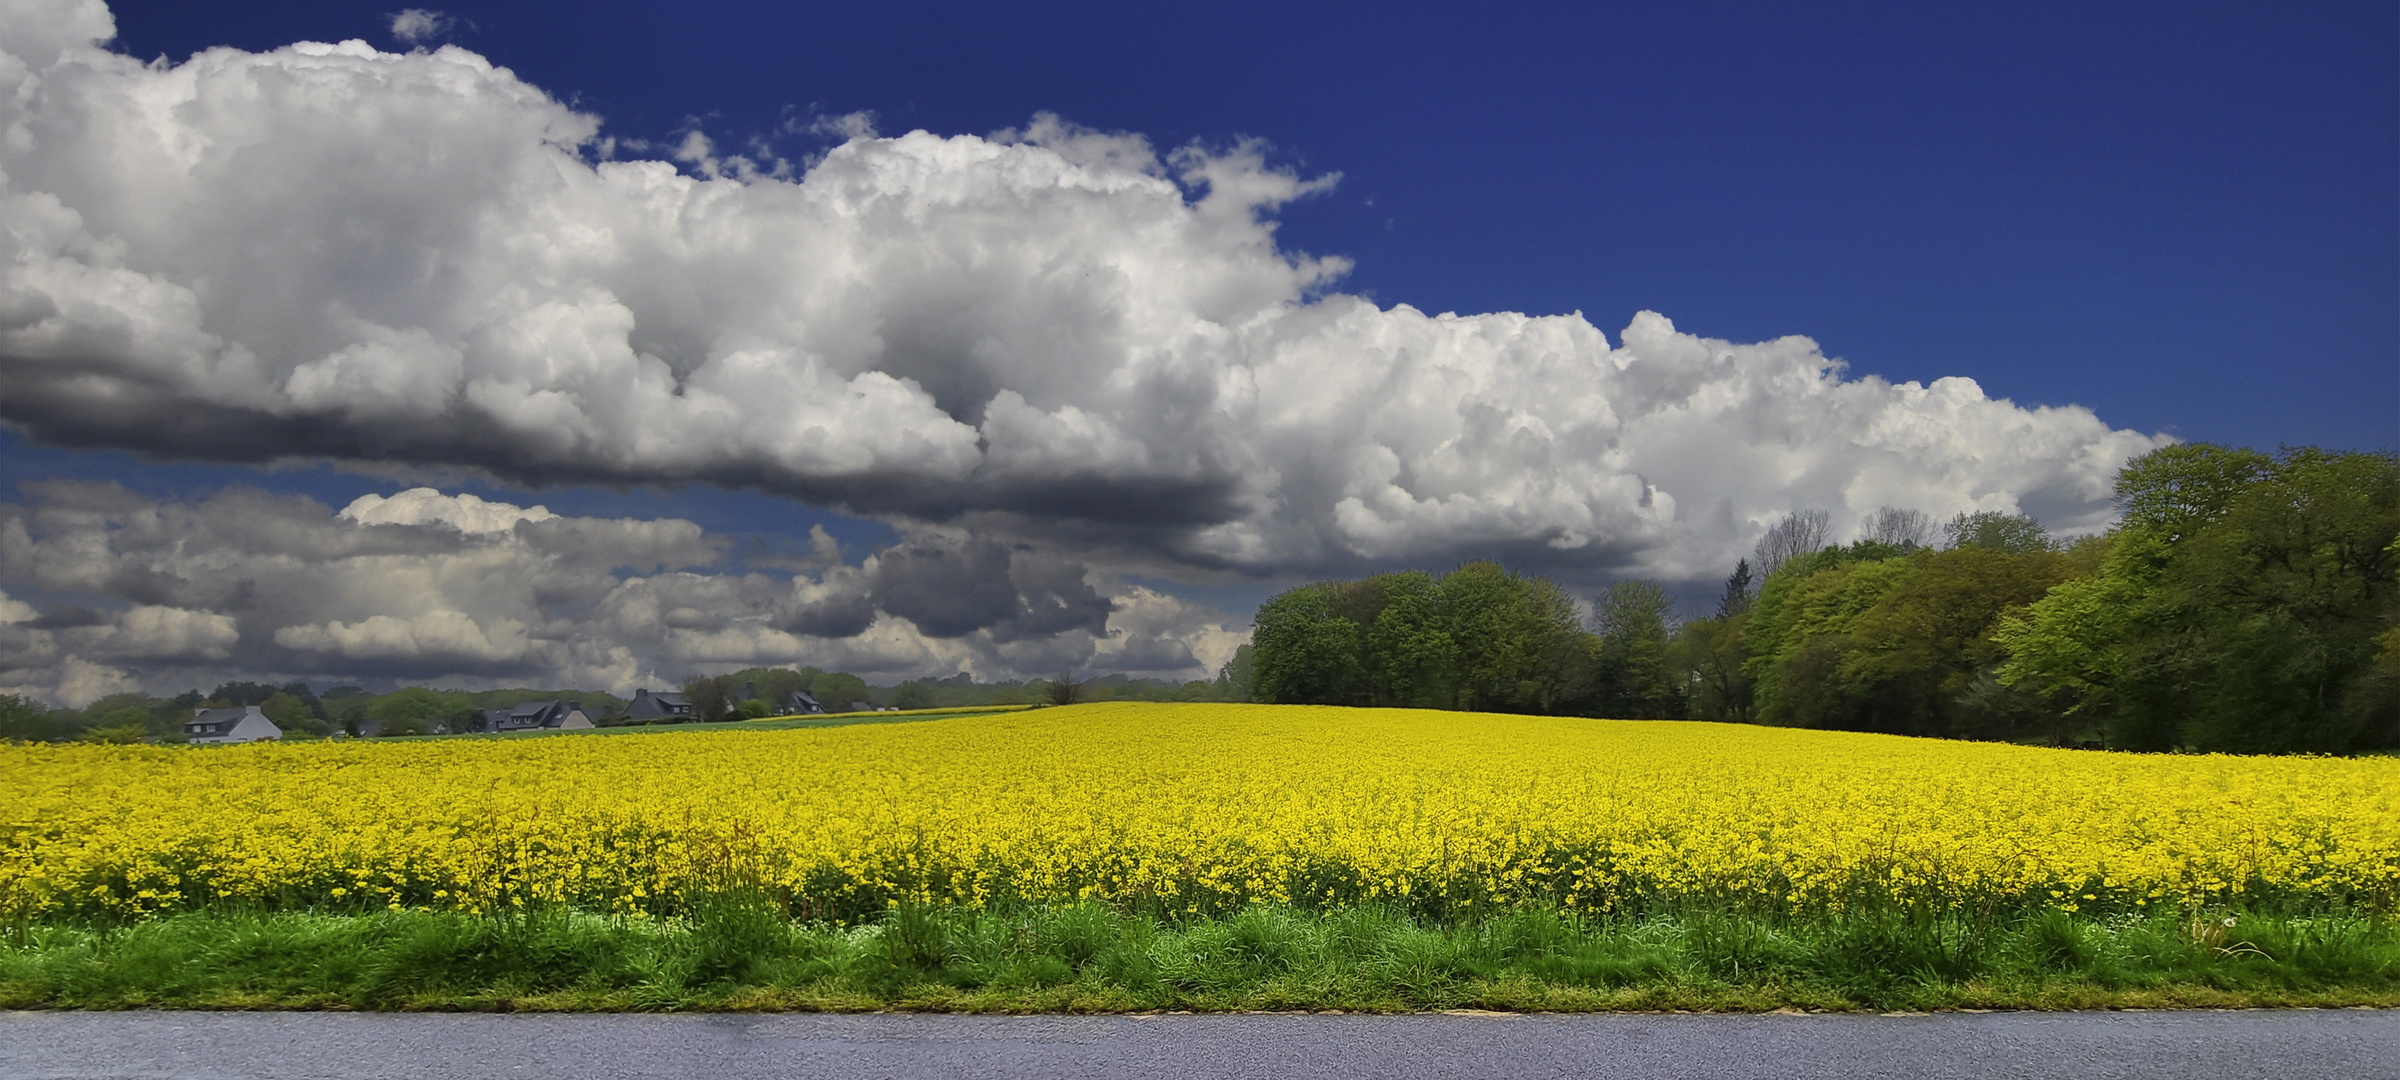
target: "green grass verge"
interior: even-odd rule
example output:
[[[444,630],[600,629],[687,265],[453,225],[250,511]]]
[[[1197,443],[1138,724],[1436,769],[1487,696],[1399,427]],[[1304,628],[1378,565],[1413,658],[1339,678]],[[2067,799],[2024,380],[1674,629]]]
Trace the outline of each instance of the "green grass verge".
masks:
[[[1949,916],[1792,920],[1710,914],[1616,922],[1534,910],[1447,926],[1384,910],[1250,909],[1222,918],[1173,922],[1091,906],[974,912],[907,908],[865,927],[791,923],[763,906],[722,901],[683,921],[547,910],[507,917],[407,911],[367,915],[207,913],[109,927],[39,923],[0,930],[0,1008],[208,1008],[491,1010],[923,1010],[1013,1012],[1193,1010],[1887,1010],[2400,1005],[2400,925],[2380,919],[2256,915],[2098,920],[2055,912],[1981,925]]]

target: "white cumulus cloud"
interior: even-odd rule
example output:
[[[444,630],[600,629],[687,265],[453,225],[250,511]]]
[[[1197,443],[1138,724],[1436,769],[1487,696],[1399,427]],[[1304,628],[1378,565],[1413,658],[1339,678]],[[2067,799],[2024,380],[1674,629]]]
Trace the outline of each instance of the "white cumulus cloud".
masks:
[[[395,39],[411,44],[418,44],[437,39],[449,32],[455,26],[455,19],[443,12],[419,8],[408,8],[390,16],[389,31]]]
[[[430,487],[417,487],[387,497],[371,493],[355,499],[338,514],[342,518],[364,524],[422,525],[439,522],[469,533],[505,532],[521,521],[547,521],[557,517],[542,505],[525,508],[505,503],[487,501],[466,492],[448,496]]]
[[[1741,344],[1686,333],[1658,314],[1636,313],[1614,339],[1580,315],[1433,314],[1336,292],[1348,263],[1280,248],[1271,213],[1330,184],[1269,166],[1257,145],[1160,151],[1138,136],[1089,132],[1048,116],[992,136],[876,135],[863,116],[839,122],[848,140],[805,169],[722,154],[698,131],[675,163],[606,160],[600,124],[466,49],[384,53],[360,42],[204,52],[179,65],[148,65],[94,47],[114,30],[103,7],[60,0],[0,0],[0,418],[40,438],[222,460],[321,458],[465,467],[519,482],[702,482],[760,488],[907,525],[961,526],[984,541],[1163,575],[1319,573],[1489,555],[1586,576],[1639,572],[1685,579],[1721,574],[1769,522],[1795,507],[1825,508],[1843,529],[1877,508],[2029,511],[2060,532],[2100,526],[2117,465],[2163,440],[2109,427],[2085,408],[2020,408],[1959,377],[1924,385],[1850,376],[1805,337]],[[392,28],[410,41],[437,17],[412,8]],[[1030,609],[974,627],[1047,625]]]

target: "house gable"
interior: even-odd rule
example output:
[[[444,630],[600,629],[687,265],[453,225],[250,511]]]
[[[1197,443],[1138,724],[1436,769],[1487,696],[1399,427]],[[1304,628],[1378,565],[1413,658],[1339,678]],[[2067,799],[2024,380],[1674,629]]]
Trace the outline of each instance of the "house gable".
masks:
[[[193,718],[183,726],[188,740],[193,743],[227,743],[277,740],[283,736],[282,730],[263,714],[258,705],[239,708],[215,709],[195,709]]]
[[[638,689],[625,714],[631,719],[657,719],[672,716],[689,717],[692,713],[691,706],[682,694],[669,692],[653,693],[645,689]]]

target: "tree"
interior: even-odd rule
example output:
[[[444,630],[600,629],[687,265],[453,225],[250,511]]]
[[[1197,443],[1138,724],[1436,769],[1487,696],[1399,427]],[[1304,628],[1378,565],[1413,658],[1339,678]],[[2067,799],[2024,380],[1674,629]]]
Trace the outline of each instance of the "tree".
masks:
[[[755,668],[739,672],[736,677],[752,686],[754,697],[770,704],[780,703],[792,693],[810,690],[811,673],[822,674],[812,669],[801,671],[785,668]]]
[[[35,700],[15,694],[0,694],[0,740],[29,742],[50,741],[58,737],[61,726],[52,719],[48,708]]]
[[[105,696],[92,702],[83,709],[79,719],[67,723],[67,727],[88,729],[106,724],[121,725],[131,722],[141,724],[147,737],[181,740],[185,718],[189,718],[190,710],[140,692],[124,692]],[[61,729],[60,738],[72,737],[74,733]],[[130,710],[139,716],[124,715]]]
[[[724,719],[735,710],[739,702],[731,696],[738,684],[736,677],[729,675],[695,677],[684,682],[680,690],[691,708],[691,718],[696,722],[716,722]]]
[[[1595,602],[1595,614],[1600,640],[1596,677],[1597,706],[1601,715],[1620,717],[1665,717],[1679,713],[1684,702],[1666,662],[1674,618],[1674,603],[1662,584],[1646,578],[1613,583]]]
[[[2400,460],[2388,453],[2339,453],[2291,447],[2275,455],[2196,444],[2164,448],[2131,462],[2117,480],[2124,522],[2110,539],[2098,578],[2062,585],[2006,625],[1999,638],[2011,654],[1998,679],[2092,718],[2113,746],[2140,749],[2192,748],[2238,752],[2340,752],[2400,746],[2400,709],[2381,688],[2384,641],[2400,614]]]
[[[1558,685],[1556,661],[1575,655],[1568,642],[1582,634],[1570,598],[1551,581],[1515,575],[1494,562],[1475,562],[1460,567],[1439,579],[1440,607],[1455,659],[1450,683],[1451,707],[1473,711],[1548,712],[1574,689]]]
[[[1075,678],[1074,672],[1070,670],[1061,672],[1048,681],[1047,699],[1050,704],[1056,706],[1074,705],[1084,699],[1084,684]]]
[[[244,707],[252,705],[261,705],[277,692],[278,688],[269,684],[246,681],[229,681],[221,685],[209,695],[210,700],[222,703],[222,707]]]
[[[1425,707],[1507,711],[1560,711],[1588,698],[1598,643],[1579,627],[1572,600],[1553,581],[1515,574],[1491,562],[1468,563],[1439,578],[1416,572],[1379,575],[1358,581],[1314,583],[1286,591],[1260,607],[1246,659],[1251,696],[1267,702]]]
[[[1360,667],[1358,626],[1333,613],[1331,590],[1322,584],[1297,587],[1270,599],[1257,613],[1252,636],[1255,699],[1272,703],[1313,704],[1353,704]]]
[[[2057,739],[2062,732],[2050,722],[2055,712],[1988,679],[2006,655],[1993,637],[2003,614],[2036,601],[2077,572],[2069,559],[2048,550],[2014,553],[1973,546],[1937,552],[1921,550],[1905,558],[1906,572],[1851,624],[1839,677],[1861,705],[1850,727],[1919,735]]]
[[[1885,506],[1870,514],[1862,526],[1861,539],[1894,547],[1905,552],[1932,545],[1933,523],[1929,515],[1920,510],[1896,508]]]
[[[2102,725],[2104,740],[2119,747],[2161,749],[2173,746],[2174,730],[2136,736],[2123,730],[2119,702],[2124,665],[2147,595],[2157,582],[2154,573],[2161,538],[2146,529],[2113,533],[2099,575],[2062,582],[2021,612],[2006,613],[1992,636],[2008,657],[1996,672],[2001,685],[2043,696],[2061,716]]]
[[[363,733],[366,717],[366,710],[375,698],[361,687],[346,685],[330,688],[323,696],[320,703],[324,708],[330,730],[339,730],[350,736],[357,736]]]
[[[1429,574],[1411,571],[1379,578],[1382,605],[1367,628],[1362,660],[1369,672],[1370,704],[1398,707],[1438,708],[1448,704],[1452,696],[1451,677],[1455,664],[1455,647],[1443,620],[1441,588]]]
[[[293,681],[282,686],[279,691],[300,703],[315,720],[322,721],[329,719],[329,715],[323,703],[304,681]]]
[[[1921,547],[1909,551],[1863,539],[1844,549],[1828,549],[1796,558],[1769,581],[1742,629],[1743,672],[1751,681],[1758,719],[1769,723],[1921,735],[2055,738],[2048,704],[2000,684],[1991,677],[2004,655],[1994,637],[2007,611],[2041,599],[2050,588],[2082,572],[2072,558],[2045,550],[2018,555],[1974,546],[1938,552]]]
[[[2400,617],[2391,546],[2400,536],[2400,459],[2389,454],[2333,453],[2313,448],[2286,449],[2237,493],[2218,520],[2196,531],[2170,566],[2171,598],[2185,612],[2192,643],[2204,656],[2206,693],[2199,696],[2185,734],[2193,746],[2243,752],[2342,751],[2400,744],[2389,729],[2378,730],[2349,697],[2349,688],[2374,669],[2380,638]],[[2200,595],[2217,601],[2203,610],[2191,601]]]
[[[1745,674],[1753,685],[1758,719],[1765,723],[1809,727],[1854,727],[1861,704],[1855,689],[1839,678],[1852,624],[1892,588],[1908,569],[1902,560],[1889,558],[1858,559],[1854,550],[1824,549],[1792,559],[1769,577],[1744,626]]]
[[[438,691],[417,687],[406,687],[376,698],[365,710],[366,717],[375,723],[377,733],[383,735],[424,734],[439,728],[446,728],[469,714],[470,706],[466,694]]]
[[[2375,660],[2355,681],[2347,693],[2343,711],[2359,726],[2360,734],[2352,741],[2359,746],[2400,746],[2400,618],[2392,618],[2390,627],[2379,637]],[[2386,548],[2386,556],[2395,569],[2395,582],[2400,585],[2400,537],[2396,537],[2394,543]]]
[[[1755,547],[1752,559],[1761,578],[1771,578],[1788,560],[1822,549],[1830,540],[1829,515],[1821,509],[1793,512],[1768,528]]]
[[[812,668],[804,668],[800,674],[807,677],[805,689],[831,712],[846,711],[852,702],[867,702],[870,698],[869,689],[862,678],[846,672],[825,672]]]
[[[287,734],[322,736],[330,731],[329,724],[317,717],[307,704],[286,692],[278,691],[261,704],[261,712]]]
[[[1746,612],[1754,599],[1755,582],[1751,564],[1747,559],[1741,559],[1725,582],[1716,611],[1716,618],[1724,619]]]
[[[2028,515],[2003,513],[1998,511],[1961,512],[1945,526],[1946,548],[1974,547],[2013,554],[2025,554],[2050,550],[2053,546],[2047,533],[2037,521]]]
[[[1743,722],[1751,718],[1753,694],[1750,680],[1743,667],[1748,655],[1742,646],[1742,633],[1748,617],[1746,611],[1712,618],[1694,620],[1683,625],[1667,649],[1667,671],[1681,689],[1689,715],[1720,721]]]
[[[119,708],[99,717],[80,735],[83,741],[108,744],[133,744],[142,742],[150,737],[150,712],[140,708]]]
[[[2189,443],[2160,448],[2128,462],[2116,481],[2116,497],[2124,527],[2152,532],[2171,545],[2223,516],[2243,489],[2274,468],[2273,458],[2251,450],[2204,443]]]
[[[890,708],[908,710],[930,708],[936,705],[935,695],[932,689],[920,681],[905,681],[895,688],[888,701]]]
[[[1218,700],[1244,702],[1256,700],[1253,691],[1255,667],[1253,646],[1247,642],[1240,645],[1219,671],[1213,692]]]

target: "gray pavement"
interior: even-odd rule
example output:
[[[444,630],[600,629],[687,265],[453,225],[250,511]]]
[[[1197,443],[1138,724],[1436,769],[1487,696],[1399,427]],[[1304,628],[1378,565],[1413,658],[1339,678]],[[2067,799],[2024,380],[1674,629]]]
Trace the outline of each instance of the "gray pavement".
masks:
[[[724,1078],[1333,1078],[1765,1078],[2103,1078],[2400,1080],[2400,1011],[2294,1011],[1944,1014],[1910,1016],[1484,1015],[952,1016],[930,1015],[466,1015],[294,1013],[0,1013],[0,1080],[67,1078],[409,1078]]]

